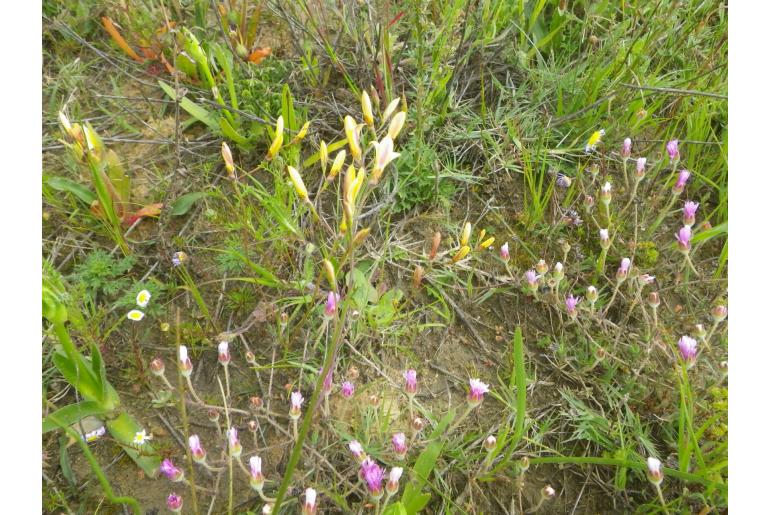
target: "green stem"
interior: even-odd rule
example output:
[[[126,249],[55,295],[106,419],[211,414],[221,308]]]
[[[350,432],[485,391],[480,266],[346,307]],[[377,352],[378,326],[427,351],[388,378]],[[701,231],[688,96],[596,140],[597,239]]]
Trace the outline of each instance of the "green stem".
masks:
[[[186,440],[189,437],[189,423],[187,415],[184,392],[184,383],[180,364],[177,362],[177,379],[179,394],[179,411]],[[195,483],[195,474],[190,446],[186,446],[187,461],[190,465],[189,472],[193,510],[196,515],[199,513]],[[178,359],[181,342],[181,316],[180,309],[177,305],[176,310],[176,338],[175,342],[176,350],[175,354]],[[166,375],[163,375],[164,380]]]
[[[659,484],[655,484],[655,487],[664,512],[667,515],[669,515],[669,512],[666,506],[666,503],[661,489]]]

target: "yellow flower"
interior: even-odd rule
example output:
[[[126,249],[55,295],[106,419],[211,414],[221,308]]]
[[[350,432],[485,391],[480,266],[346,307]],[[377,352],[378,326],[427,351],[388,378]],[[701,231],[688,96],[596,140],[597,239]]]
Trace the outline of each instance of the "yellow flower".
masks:
[[[601,139],[605,134],[605,129],[600,129],[599,131],[595,131],[589,138],[585,150],[587,153],[593,151],[601,140]]]
[[[470,247],[466,245],[463,245],[457,253],[452,259],[452,263],[456,263],[466,257],[467,255],[470,251]]]
[[[221,151],[227,172],[230,177],[234,177],[234,172],[235,168],[231,151],[227,143],[223,141],[221,147]]]
[[[470,222],[466,222],[466,223],[461,234],[460,243],[461,246],[466,246],[469,240],[471,233],[471,228],[472,230],[471,224]]]
[[[300,199],[304,201],[308,201],[308,193],[301,176],[297,170],[293,166],[288,166],[288,172],[291,180],[294,186],[296,192]]]
[[[371,127],[374,122],[373,117],[372,106],[370,98],[367,92],[364,90],[361,96],[361,101],[363,117],[366,124]]]
[[[382,117],[383,119],[383,123],[386,122],[395,111],[400,101],[400,98],[397,98],[392,101],[388,105],[383,113]]]
[[[372,177],[372,183],[377,184],[385,168],[391,161],[400,156],[400,153],[393,152],[393,141],[390,136],[385,136],[380,143],[375,142],[371,143],[375,146],[375,165]]]
[[[331,167],[329,174],[327,178],[330,181],[334,179],[341,169],[344,163],[346,156],[346,151],[343,149],[336,155]]]
[[[362,156],[362,151],[360,145],[360,137],[361,125],[357,125],[355,121],[351,116],[347,115],[344,120],[345,131],[351,154],[356,161],[360,160]]]
[[[277,155],[281,148],[283,143],[284,121],[282,116],[279,116],[276,123],[275,134],[274,138],[268,152],[267,159],[271,160]]]
[[[295,137],[293,138],[292,143],[297,143],[303,140],[307,134],[309,127],[310,123],[309,122],[305,122]]]
[[[483,249],[485,249],[489,247],[494,243],[495,239],[494,237],[491,237],[486,240],[482,242],[479,246]]]
[[[388,135],[392,140],[395,140],[397,136],[403,128],[405,122],[406,114],[404,111],[399,111],[393,118],[389,126]]]

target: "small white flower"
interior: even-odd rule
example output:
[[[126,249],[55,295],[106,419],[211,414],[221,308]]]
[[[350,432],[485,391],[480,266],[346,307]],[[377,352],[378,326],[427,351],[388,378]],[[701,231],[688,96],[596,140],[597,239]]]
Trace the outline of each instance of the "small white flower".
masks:
[[[138,310],[132,310],[127,314],[127,318],[133,321],[140,321],[144,318],[145,314],[142,311]]]
[[[146,289],[141,291],[137,294],[136,303],[139,307],[143,308],[147,306],[151,297],[151,293]]]
[[[151,439],[151,436],[147,435],[145,430],[143,430],[136,433],[133,440],[133,443],[139,445],[144,445],[147,441]]]

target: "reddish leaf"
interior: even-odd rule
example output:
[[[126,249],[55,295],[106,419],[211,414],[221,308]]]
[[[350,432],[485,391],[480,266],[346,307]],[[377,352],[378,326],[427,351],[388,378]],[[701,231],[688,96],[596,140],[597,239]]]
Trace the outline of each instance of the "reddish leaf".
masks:
[[[163,203],[155,203],[143,207],[137,211],[133,213],[126,214],[123,219],[123,225],[129,226],[133,224],[141,218],[151,216],[149,217],[154,217],[159,215],[163,207]]]
[[[248,56],[246,60],[254,64],[259,64],[264,58],[268,57],[271,53],[271,47],[265,47],[263,48],[257,48],[252,51]]]

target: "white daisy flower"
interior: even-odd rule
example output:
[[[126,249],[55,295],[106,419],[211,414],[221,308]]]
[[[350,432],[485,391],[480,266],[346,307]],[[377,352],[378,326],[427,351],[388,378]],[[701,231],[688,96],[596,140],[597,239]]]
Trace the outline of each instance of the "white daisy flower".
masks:
[[[144,318],[145,314],[141,311],[137,310],[132,310],[127,314],[127,318],[134,321],[140,321]]]
[[[136,303],[138,306],[143,308],[147,306],[151,297],[151,293],[146,289],[141,291],[137,294]]]

